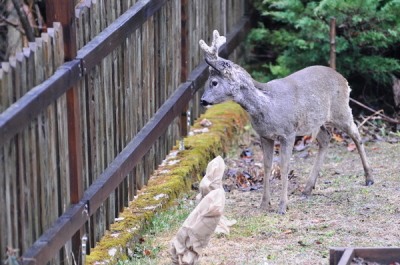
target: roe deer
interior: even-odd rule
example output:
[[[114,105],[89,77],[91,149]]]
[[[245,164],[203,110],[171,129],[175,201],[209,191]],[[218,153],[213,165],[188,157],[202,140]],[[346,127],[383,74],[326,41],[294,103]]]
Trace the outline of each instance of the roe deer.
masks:
[[[213,34],[213,41],[210,48],[202,39],[199,43],[206,56],[205,60],[209,66],[210,75],[205,87],[205,91],[200,102],[204,106],[221,103],[228,100],[232,100],[240,105],[249,113],[254,130],[260,135],[262,147],[265,173],[263,195],[260,209],[270,210],[270,190],[269,179],[273,158],[275,140],[280,140],[280,165],[282,184],[282,192],[278,213],[283,214],[287,211],[288,199],[287,193],[289,162],[294,145],[296,136],[312,135],[319,145],[319,149],[313,167],[302,195],[308,196],[315,185],[331,136],[323,124],[329,123],[347,133],[353,140],[358,150],[364,168],[367,186],[374,184],[371,168],[368,163],[359,132],[354,122],[349,103],[349,97],[350,89],[345,78],[333,69],[323,66],[311,66],[283,78],[264,83],[260,83],[252,79],[250,75],[241,67],[228,60],[218,57],[218,50],[227,40],[215,30]]]

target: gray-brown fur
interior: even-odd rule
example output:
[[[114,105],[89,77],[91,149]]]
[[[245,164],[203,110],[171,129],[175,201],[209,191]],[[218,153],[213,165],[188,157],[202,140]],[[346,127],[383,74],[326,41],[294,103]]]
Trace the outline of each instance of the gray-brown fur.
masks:
[[[220,58],[215,53],[207,54],[211,50],[219,50],[208,46],[201,40],[200,45],[206,54],[206,60],[210,67],[210,75],[206,85],[206,89],[201,99],[201,104],[206,106],[221,103],[228,100],[232,100],[240,105],[250,114],[252,126],[260,136],[263,151],[265,172],[263,197],[260,208],[270,210],[270,192],[268,175],[271,170],[275,140],[280,140],[280,165],[282,180],[282,192],[279,213],[285,213],[288,205],[287,188],[288,181],[289,163],[296,136],[313,135],[319,145],[318,153],[312,170],[307,181],[303,194],[307,196],[314,187],[331,137],[330,133],[326,130],[324,124],[329,123],[345,132],[354,140],[362,161],[366,178],[366,185],[372,185],[374,181],[357,127],[354,122],[349,104],[349,97],[350,89],[345,78],[331,68],[320,66],[311,66],[290,75],[284,78],[271,81],[267,83],[260,83],[252,79],[250,75],[241,67],[228,60]],[[215,30],[213,43],[222,43],[214,38],[221,38]]]

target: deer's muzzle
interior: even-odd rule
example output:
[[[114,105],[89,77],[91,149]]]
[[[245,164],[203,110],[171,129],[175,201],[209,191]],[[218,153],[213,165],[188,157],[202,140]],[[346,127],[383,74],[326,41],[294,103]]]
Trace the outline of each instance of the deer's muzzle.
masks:
[[[213,105],[205,100],[200,100],[200,104],[205,107],[206,106]]]

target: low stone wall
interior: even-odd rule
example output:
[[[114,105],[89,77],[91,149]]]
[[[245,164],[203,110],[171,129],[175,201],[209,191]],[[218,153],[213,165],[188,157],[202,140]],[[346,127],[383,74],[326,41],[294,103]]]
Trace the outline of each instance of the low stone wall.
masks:
[[[155,172],[145,187],[139,191],[136,197],[122,213],[107,233],[86,258],[86,264],[115,264],[120,260],[126,260],[133,252],[134,247],[143,231],[151,221],[155,213],[168,207],[180,194],[188,191],[194,181],[200,180],[209,162],[215,157],[227,151],[236,137],[244,132],[244,127],[248,122],[248,116],[240,106],[232,102],[227,102],[208,109],[195,123],[191,128],[190,136],[184,139],[185,150],[181,151],[173,150],[163,163]],[[205,118],[213,124],[208,127],[204,127],[200,124]]]

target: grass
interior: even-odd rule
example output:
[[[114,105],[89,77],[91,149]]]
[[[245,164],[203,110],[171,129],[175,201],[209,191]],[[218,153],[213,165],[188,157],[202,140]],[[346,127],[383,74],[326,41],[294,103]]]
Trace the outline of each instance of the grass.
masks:
[[[193,200],[184,197],[177,200],[173,206],[165,211],[157,212],[153,218],[150,227],[146,230],[146,234],[140,239],[141,243],[136,245],[134,250],[131,254],[131,259],[119,262],[118,265],[134,265],[151,264],[158,265],[157,258],[159,256],[161,251],[166,251],[168,248],[168,241],[160,242],[155,240],[158,235],[172,231],[176,231],[188,216],[195,206]]]
[[[324,169],[310,198],[302,198],[300,190],[305,184],[306,179],[314,160],[316,151],[312,150],[314,155],[310,158],[304,159],[294,156],[291,166],[295,171],[299,185],[290,195],[289,211],[283,216],[273,212],[263,212],[257,208],[263,191],[242,192],[234,190],[226,194],[225,215],[230,219],[237,219],[237,224],[231,227],[229,236],[214,235],[204,250],[200,265],[219,264],[237,265],[242,264],[329,264],[329,248],[334,247],[400,247],[400,241],[400,153],[400,145],[383,142],[367,143],[366,147],[367,155],[374,170],[375,184],[369,187],[365,186],[362,166],[357,152],[348,152],[345,146],[331,145],[325,160]],[[133,260],[124,262],[119,264],[169,264],[168,244],[194,206],[191,195],[166,213],[160,213],[155,219],[152,226],[143,236],[144,241],[138,248],[139,255]],[[277,209],[280,195],[279,180],[272,189],[272,206]],[[146,257],[144,250],[149,250],[150,254]],[[234,156],[233,150],[228,156]]]

